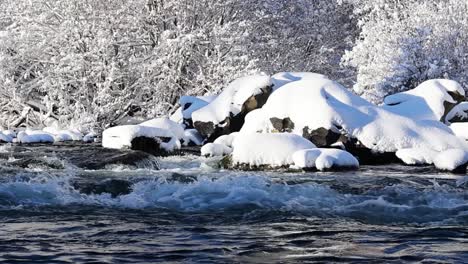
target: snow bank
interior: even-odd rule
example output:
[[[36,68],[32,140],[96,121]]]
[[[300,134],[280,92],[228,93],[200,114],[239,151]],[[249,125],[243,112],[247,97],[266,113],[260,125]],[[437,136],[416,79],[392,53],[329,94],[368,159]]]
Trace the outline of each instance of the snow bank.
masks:
[[[201,155],[204,156],[212,156],[210,157],[218,156],[222,156],[227,155],[232,153],[232,148],[229,147],[223,144],[212,143],[208,143],[201,148]]]
[[[238,134],[232,143],[233,148],[232,159],[234,165],[265,166],[278,167],[290,165],[294,164],[292,157],[294,153],[300,150],[305,149],[315,148],[314,144],[300,136],[294,134],[282,133],[267,133],[263,134],[255,133],[249,133],[245,134]]]
[[[464,142],[454,135],[448,127],[438,121],[426,120],[414,120],[377,106],[353,94],[339,84],[330,80],[322,79],[316,79],[312,81],[304,80],[289,83],[274,92],[262,108],[253,112],[246,117],[246,121],[240,133],[262,132],[267,133],[275,131],[270,120],[272,118],[290,118],[294,125],[293,133],[304,136],[304,130],[311,131],[320,128],[328,129],[357,139],[367,148],[375,152],[395,152],[400,149],[407,148],[421,148],[441,151],[452,148],[468,148]]]
[[[105,130],[102,135],[102,146],[106,148],[120,149],[125,148],[131,148],[133,139],[139,137],[143,137],[152,138],[156,140],[164,150],[170,152],[174,150],[180,148],[180,141],[176,138],[172,132],[166,129],[159,128],[155,127],[151,127],[140,125],[125,125],[110,128]],[[160,138],[170,138],[170,142],[163,142]]]
[[[272,85],[270,77],[266,75],[254,75],[252,76],[243,77],[235,80],[220,94],[210,103],[204,107],[193,112],[192,114],[192,118],[194,122],[198,121],[203,122],[213,122],[214,124],[218,124],[224,121],[228,117],[232,115],[236,115],[241,112],[243,104],[252,96],[262,93],[261,89]]]
[[[20,131],[17,135],[17,142],[22,143],[54,143],[55,139],[53,135],[49,133],[43,131],[37,130],[26,130],[24,131]]]
[[[457,94],[464,97],[465,93],[461,85],[455,81],[443,79],[436,79],[434,80],[429,80],[424,82],[414,89],[388,96],[384,100],[384,104],[383,108],[394,113],[414,119],[423,120],[435,120],[440,121],[444,115],[446,110],[443,102],[448,102],[454,104],[458,103],[449,93]]]
[[[294,153],[292,157],[295,166],[301,168],[315,168],[319,170],[325,170],[333,168],[358,168],[359,164],[358,160],[352,155],[345,151],[337,149],[332,149],[317,148],[311,149],[300,150]]]
[[[54,138],[55,142],[72,141],[81,141],[83,138],[83,134],[79,131],[74,129],[64,130],[57,129],[56,127],[46,127],[41,130],[43,131],[50,134],[54,136]]]
[[[10,138],[15,138],[17,137],[17,133],[15,131],[11,130],[5,130],[1,132],[3,133],[1,134],[8,136],[12,137]]]

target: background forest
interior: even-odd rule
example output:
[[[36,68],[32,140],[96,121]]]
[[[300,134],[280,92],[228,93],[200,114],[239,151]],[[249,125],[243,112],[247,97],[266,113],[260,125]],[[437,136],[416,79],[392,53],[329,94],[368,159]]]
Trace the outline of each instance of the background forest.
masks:
[[[177,108],[179,95],[206,95],[215,94],[236,77],[257,72],[271,74],[281,71],[307,71],[321,73],[344,84],[358,94],[378,104],[386,95],[413,88],[424,80],[435,78],[448,78],[461,82],[466,88],[468,72],[468,9],[466,1],[456,0],[178,0],[0,0],[0,126],[7,128],[19,126],[39,127],[57,123],[63,126],[104,128],[121,122],[129,116],[154,117],[171,113]]]

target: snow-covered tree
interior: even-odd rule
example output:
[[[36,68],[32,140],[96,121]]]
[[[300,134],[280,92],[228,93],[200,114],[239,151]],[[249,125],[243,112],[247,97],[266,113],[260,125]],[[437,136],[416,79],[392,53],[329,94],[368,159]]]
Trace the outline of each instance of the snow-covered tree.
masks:
[[[381,102],[383,97],[396,92],[413,88],[425,80],[435,78],[449,78],[465,83],[468,70],[468,9],[467,1],[451,0],[376,0],[351,0],[356,7],[355,14],[359,19],[359,25],[362,31],[360,36],[352,50],[343,57],[343,63],[347,66],[355,67],[357,75],[357,82],[354,87],[356,92],[377,103]]]

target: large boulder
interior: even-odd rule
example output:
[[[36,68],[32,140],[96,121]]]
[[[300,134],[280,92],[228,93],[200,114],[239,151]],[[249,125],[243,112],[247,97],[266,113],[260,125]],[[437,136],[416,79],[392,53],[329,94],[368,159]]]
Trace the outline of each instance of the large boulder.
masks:
[[[419,118],[412,118],[402,113],[396,113],[396,109],[388,110],[389,106],[379,107],[350,92],[338,83],[320,77],[313,80],[303,80],[287,83],[273,93],[263,107],[252,112],[246,117],[241,133],[259,132],[263,133],[280,132],[290,132],[305,137],[318,146],[336,146],[341,145],[354,155],[358,157],[361,164],[370,164],[399,161],[394,152],[403,148],[422,147],[439,152],[452,148],[468,148],[465,142],[454,135],[448,127],[438,120],[445,114],[443,103],[433,105],[441,107],[436,111],[427,112]],[[446,89],[444,94],[449,95]],[[435,118],[434,112],[438,114]]]
[[[265,103],[272,92],[272,83],[270,77],[265,75],[254,75],[241,78],[235,80],[210,103],[204,107],[193,112],[192,117],[194,127],[198,130],[200,134],[210,142],[214,141],[217,137],[239,131],[243,125],[245,116],[250,112],[255,109],[261,108]]]
[[[465,92],[462,86],[455,81],[443,79],[427,80],[415,88],[411,90],[387,96],[384,100],[385,105],[382,107],[391,112],[408,117],[414,120],[435,120],[445,122],[447,116],[455,106],[465,100]]]
[[[141,125],[126,125],[124,126],[119,126],[110,128],[105,130],[102,135],[102,146],[106,148],[117,149],[125,149],[138,150],[146,152],[156,156],[162,156],[167,155],[181,148],[180,139],[171,131],[167,129]]]

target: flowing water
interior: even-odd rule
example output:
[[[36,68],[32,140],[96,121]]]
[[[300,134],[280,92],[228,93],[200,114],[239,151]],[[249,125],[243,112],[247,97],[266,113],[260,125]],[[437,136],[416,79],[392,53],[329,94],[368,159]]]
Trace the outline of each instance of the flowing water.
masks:
[[[214,160],[193,156],[163,158],[159,160],[161,170],[154,170],[151,165],[143,165],[138,169],[115,165],[102,170],[83,170],[70,166],[63,169],[43,168],[17,168],[5,165],[15,159],[7,160],[0,168],[0,262],[53,263],[145,263],[152,262],[243,263],[354,262],[358,263],[403,262],[468,263],[468,177],[435,172],[431,167],[407,167],[399,165],[364,167],[355,172],[299,173],[283,172],[235,172],[216,169]]]

